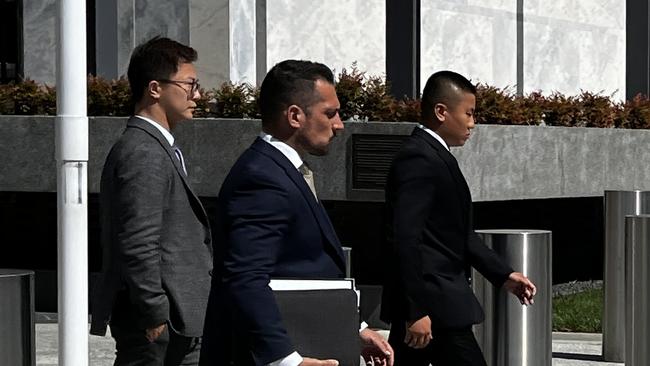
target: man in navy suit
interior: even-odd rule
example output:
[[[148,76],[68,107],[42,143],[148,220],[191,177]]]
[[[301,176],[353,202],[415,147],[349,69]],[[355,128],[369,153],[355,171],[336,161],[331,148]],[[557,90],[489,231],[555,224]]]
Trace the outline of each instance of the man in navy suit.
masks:
[[[321,156],[326,154],[331,141],[344,127],[339,115],[340,104],[336,95],[332,71],[324,65],[307,61],[287,60],[276,65],[270,70],[262,83],[259,100],[263,132],[235,163],[224,182],[219,195],[215,248],[215,264],[201,361],[202,365],[262,365],[283,366],[338,365],[337,360],[316,360],[297,353],[285,328],[269,282],[271,278],[341,278],[344,274],[344,259],[339,241],[325,210],[318,199],[311,172],[301,158],[307,154]],[[373,360],[382,365],[392,365],[392,350],[387,342],[371,329],[365,329],[359,332],[361,338],[372,352]]]

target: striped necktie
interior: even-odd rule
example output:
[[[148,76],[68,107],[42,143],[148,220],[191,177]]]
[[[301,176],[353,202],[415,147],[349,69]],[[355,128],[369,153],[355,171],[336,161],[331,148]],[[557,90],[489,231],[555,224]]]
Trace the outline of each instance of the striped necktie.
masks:
[[[181,164],[183,171],[185,174],[185,176],[188,176],[187,169],[186,171],[186,166],[184,160],[183,155],[180,149],[177,145],[173,145],[172,148]]]

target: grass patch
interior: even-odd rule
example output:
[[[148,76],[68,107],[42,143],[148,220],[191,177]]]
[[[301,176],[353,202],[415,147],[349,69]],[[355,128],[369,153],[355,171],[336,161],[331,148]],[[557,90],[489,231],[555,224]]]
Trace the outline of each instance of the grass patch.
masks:
[[[601,321],[603,301],[603,289],[591,289],[580,293],[564,296],[559,296],[552,299],[553,313],[553,331],[599,333],[602,331]]]

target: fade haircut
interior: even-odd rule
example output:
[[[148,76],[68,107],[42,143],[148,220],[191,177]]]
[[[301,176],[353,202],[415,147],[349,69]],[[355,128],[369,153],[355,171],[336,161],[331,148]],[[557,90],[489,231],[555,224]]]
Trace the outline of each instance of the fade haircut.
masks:
[[[423,121],[429,120],[434,118],[434,106],[439,103],[445,104],[449,108],[453,108],[460,99],[462,92],[469,93],[476,95],[477,91],[475,86],[465,77],[457,73],[450,71],[439,71],[429,77],[424,88],[421,100],[421,117]]]
[[[149,83],[153,80],[168,79],[173,74],[177,72],[180,64],[187,63],[191,63],[197,61],[197,52],[192,48],[171,39],[157,36],[136,47],[133,52],[130,59],[127,75],[131,90],[132,101],[134,104],[140,101]]]
[[[275,65],[267,74],[262,83],[258,103],[263,125],[268,125],[277,120],[284,110],[291,105],[297,105],[309,114],[309,108],[318,101],[315,91],[315,84],[317,80],[322,80],[330,84],[334,85],[334,77],[332,71],[326,66],[320,63],[300,60],[285,60]]]

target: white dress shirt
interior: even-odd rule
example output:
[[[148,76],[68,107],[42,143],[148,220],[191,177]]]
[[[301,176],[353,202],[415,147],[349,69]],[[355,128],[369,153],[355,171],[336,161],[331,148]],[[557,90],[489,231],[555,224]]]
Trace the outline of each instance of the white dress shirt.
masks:
[[[294,148],[280,140],[277,139],[271,135],[266,133],[267,132],[262,131],[259,136],[263,140],[279,150],[282,154],[286,156],[295,167],[298,170],[303,163],[302,159],[298,153]]]
[[[161,125],[150,119],[139,115],[135,115],[135,117],[139,118],[149,123],[155,127],[161,132],[168,142],[169,142],[170,146],[173,146],[175,140],[172,134],[166,129]]]
[[[421,124],[418,127],[422,129],[428,133],[437,140],[449,151],[450,151],[449,147],[445,141],[435,132],[429,128]]]

